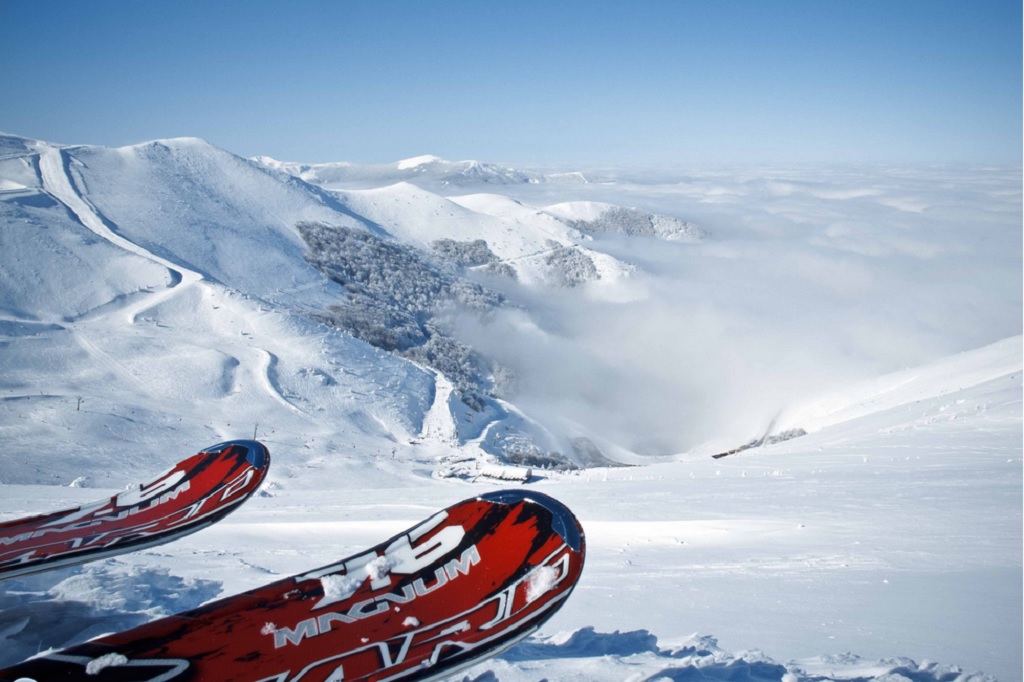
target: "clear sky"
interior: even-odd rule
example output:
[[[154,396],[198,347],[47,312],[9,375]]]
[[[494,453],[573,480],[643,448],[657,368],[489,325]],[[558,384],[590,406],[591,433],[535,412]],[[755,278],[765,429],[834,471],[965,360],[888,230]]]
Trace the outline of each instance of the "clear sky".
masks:
[[[0,131],[57,142],[120,145],[167,137],[197,136],[243,156],[266,154],[283,160],[383,162],[429,153],[448,158],[527,164],[653,164],[817,162],[944,162],[1021,163],[1022,11],[1021,0],[721,0],[640,2],[484,1],[138,0],[0,0]]]

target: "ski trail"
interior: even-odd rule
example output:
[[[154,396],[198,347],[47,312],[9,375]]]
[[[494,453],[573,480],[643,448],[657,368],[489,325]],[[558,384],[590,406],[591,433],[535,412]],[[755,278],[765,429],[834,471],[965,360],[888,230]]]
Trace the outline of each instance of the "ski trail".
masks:
[[[63,149],[40,143],[37,148],[39,153],[39,174],[44,190],[68,208],[81,224],[101,238],[122,249],[166,268],[170,272],[171,282],[163,290],[148,294],[139,300],[119,306],[129,326],[135,324],[143,313],[183,293],[192,286],[203,281],[203,275],[155,254],[138,244],[115,232],[115,227],[77,190],[68,165],[71,158]],[[245,364],[256,388],[287,409],[298,414],[306,414],[283,395],[276,378],[277,356],[262,348],[250,349],[257,356]],[[128,382],[141,392],[146,394],[147,388],[138,377],[86,337],[84,326],[76,325],[76,340],[88,354],[115,376]],[[238,367],[243,364],[238,357],[232,356],[234,364],[229,362],[230,372],[225,378],[226,385],[238,386]]]
[[[497,262],[506,263],[513,263],[551,254],[562,248],[567,248],[576,245],[566,245],[559,243],[558,247],[547,248],[537,251],[501,259]]]
[[[424,440],[434,441],[449,445],[455,445],[457,441],[457,429],[449,405],[449,400],[454,387],[452,383],[440,372],[434,371],[435,387],[433,403],[424,417],[420,438]]]
[[[298,414],[304,414],[304,412],[284,397],[275,378],[278,359],[276,355],[262,348],[255,349],[260,358],[259,367],[254,372],[257,382],[266,394],[283,406]]]
[[[150,390],[143,379],[137,376],[107,353],[95,345],[86,335],[77,331],[73,335],[74,341],[97,363],[104,368],[114,376],[127,383],[143,394]]]
[[[91,204],[76,189],[67,167],[68,158],[63,150],[47,145],[39,145],[39,171],[43,189],[67,207],[77,218],[80,223],[100,237],[125,250],[163,266],[170,271],[172,280],[166,289],[127,309],[129,322],[134,322],[135,317],[145,310],[156,306],[180,292],[179,284],[191,285],[203,279],[201,274],[183,267],[157,255],[113,231],[107,222]]]

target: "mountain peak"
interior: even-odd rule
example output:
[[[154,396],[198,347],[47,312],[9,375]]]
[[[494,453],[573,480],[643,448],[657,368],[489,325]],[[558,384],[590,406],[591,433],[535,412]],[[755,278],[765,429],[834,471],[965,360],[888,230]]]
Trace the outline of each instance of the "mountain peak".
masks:
[[[439,157],[432,155],[422,155],[402,160],[396,163],[399,170],[406,170],[416,168],[425,165],[444,162],[445,160]]]
[[[164,138],[151,140],[127,146],[130,147],[143,147],[159,145],[172,148],[201,147],[213,147],[215,146],[201,138],[195,137],[174,137],[170,138]]]

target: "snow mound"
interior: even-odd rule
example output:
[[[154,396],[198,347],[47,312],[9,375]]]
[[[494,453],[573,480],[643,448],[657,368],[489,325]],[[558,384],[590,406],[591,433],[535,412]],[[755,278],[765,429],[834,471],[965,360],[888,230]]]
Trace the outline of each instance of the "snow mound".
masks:
[[[540,675],[548,679],[584,679],[596,682],[611,682],[625,679],[659,682],[673,681],[702,682],[709,680],[763,682],[864,682],[871,680],[894,682],[909,680],[916,682],[996,682],[989,675],[964,673],[961,669],[932,662],[917,663],[907,658],[872,661],[849,655],[821,657],[783,663],[774,660],[757,650],[734,654],[721,648],[714,637],[694,635],[670,647],[660,647],[657,636],[646,630],[599,632],[593,627],[585,627],[570,633],[529,638],[492,661],[470,668],[463,682],[532,682]]]
[[[44,650],[71,646],[103,634],[136,626],[155,618],[196,607],[220,594],[221,582],[197,578],[182,578],[160,568],[125,567],[112,559],[81,568],[63,569],[0,583],[0,667],[13,664]]]

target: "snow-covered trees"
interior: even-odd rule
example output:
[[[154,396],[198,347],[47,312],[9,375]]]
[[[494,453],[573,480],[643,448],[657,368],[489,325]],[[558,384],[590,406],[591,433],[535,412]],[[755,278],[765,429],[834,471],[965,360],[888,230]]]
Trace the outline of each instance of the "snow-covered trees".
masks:
[[[461,271],[470,268],[477,268],[488,274],[516,279],[516,270],[509,264],[500,260],[491,250],[485,240],[480,239],[465,241],[458,241],[450,239],[441,239],[435,241],[431,244],[433,255],[441,264],[457,271]]]
[[[703,237],[703,231],[695,225],[669,216],[653,214],[636,208],[610,206],[597,217],[589,220],[571,219],[563,221],[571,227],[587,233],[615,233],[631,236],[645,236],[681,240],[698,240]]]
[[[573,287],[595,279],[599,279],[597,269],[592,259],[582,251],[574,246],[563,245],[553,240],[548,240],[547,243],[551,250],[545,258],[545,264],[549,267],[547,275],[551,284],[564,287]]]
[[[296,225],[309,248],[306,260],[348,291],[348,299],[319,314],[322,319],[379,348],[396,353],[437,370],[453,381],[470,406],[477,400],[471,394],[485,389],[489,372],[483,359],[474,351],[452,338],[449,322],[461,312],[485,313],[503,304],[505,300],[499,295],[454,273],[453,268],[489,262],[494,256],[483,241],[461,243],[450,240],[435,250],[450,268],[438,266],[412,248],[359,229],[306,222]]]

